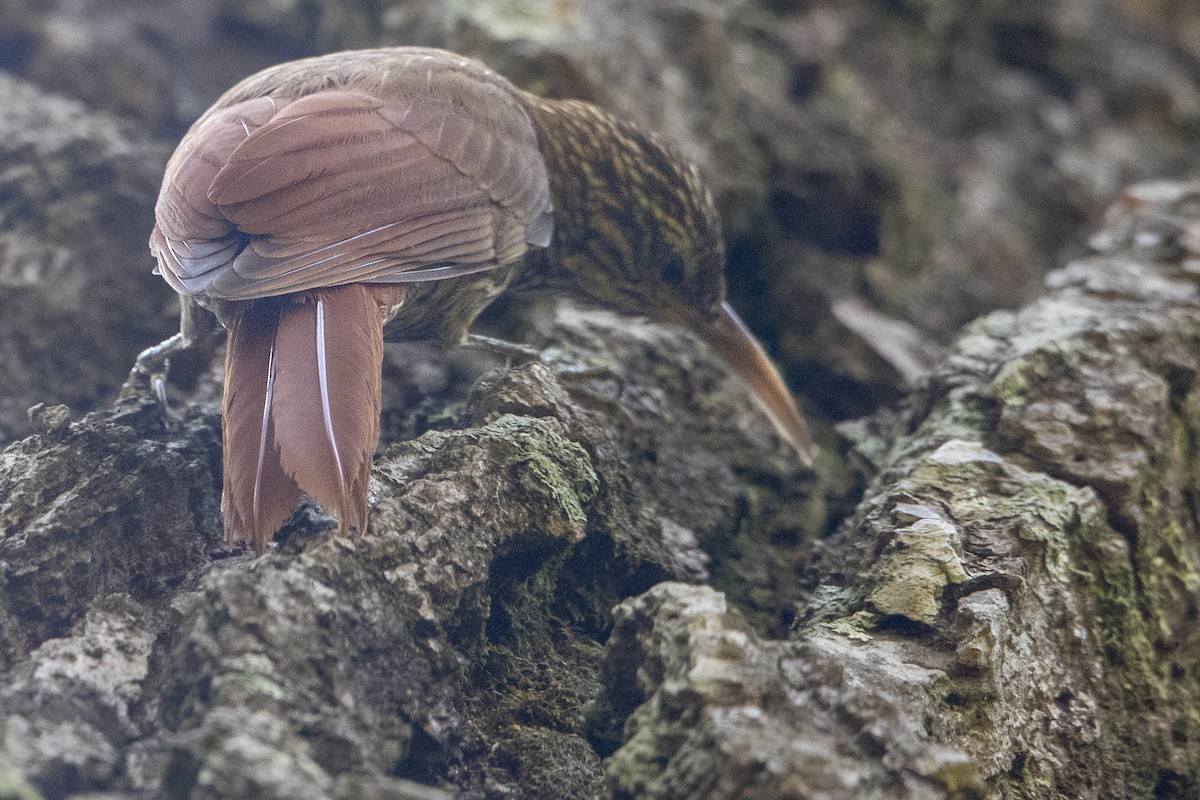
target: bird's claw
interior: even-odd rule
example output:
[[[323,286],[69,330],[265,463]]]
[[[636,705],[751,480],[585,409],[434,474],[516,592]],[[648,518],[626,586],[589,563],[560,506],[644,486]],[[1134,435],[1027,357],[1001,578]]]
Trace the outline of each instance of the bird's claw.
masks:
[[[530,346],[492,337],[476,334],[469,334],[463,346],[496,355],[504,359],[506,370],[526,364],[542,360],[542,351]]]
[[[595,365],[586,367],[570,368],[559,370],[558,377],[562,380],[577,383],[613,382],[616,386],[615,395],[610,399],[614,402],[618,402],[623,398],[627,385],[625,378],[611,366],[603,365]]]
[[[178,333],[160,343],[144,350],[139,354],[129,375],[121,387],[119,399],[137,399],[152,395],[158,404],[164,419],[178,420],[178,416],[170,409],[166,389],[167,377],[170,367],[170,359],[172,355],[186,348],[182,333]]]
[[[603,406],[622,411],[620,402],[626,391],[626,379],[618,372],[606,364],[580,367],[560,367],[554,370],[555,375],[562,383],[583,386],[600,382],[613,382],[617,387],[612,395],[589,388],[584,389],[583,393]],[[541,351],[528,345],[477,334],[469,334],[463,346],[503,357],[505,371],[532,363],[547,363]]]
[[[604,365],[560,369],[555,373],[558,380],[566,386],[573,397],[590,403],[594,407],[629,418],[629,414],[621,402],[624,397],[627,384],[625,378],[612,367]],[[610,382],[615,383],[615,392],[610,393],[606,387],[595,385]]]

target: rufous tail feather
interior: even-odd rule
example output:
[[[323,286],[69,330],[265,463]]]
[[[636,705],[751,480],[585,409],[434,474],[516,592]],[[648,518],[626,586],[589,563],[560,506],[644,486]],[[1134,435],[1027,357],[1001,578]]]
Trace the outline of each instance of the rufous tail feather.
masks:
[[[223,407],[224,487],[222,502],[223,519],[227,540],[249,540],[260,554],[270,537],[294,510],[301,497],[301,490],[281,466],[271,422],[274,388],[275,360],[273,356],[281,307],[279,299],[243,303],[231,317],[226,353]]]
[[[227,535],[233,539],[248,539],[261,554],[270,538],[295,507],[302,493],[338,517],[341,534],[366,530],[368,476],[379,434],[383,313],[373,287],[353,284],[247,303],[248,311],[236,317],[231,327],[226,362],[225,415],[225,490],[223,506]]]

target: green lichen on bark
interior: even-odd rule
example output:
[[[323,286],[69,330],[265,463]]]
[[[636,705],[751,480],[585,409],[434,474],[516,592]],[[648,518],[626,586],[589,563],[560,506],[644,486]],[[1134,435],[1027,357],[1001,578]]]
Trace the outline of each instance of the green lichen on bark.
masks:
[[[854,424],[857,453],[827,430],[817,476],[799,467],[719,361],[681,332],[562,306],[531,324],[541,358],[478,377],[426,350],[389,351],[387,449],[373,472],[371,530],[358,540],[330,540],[328,520],[306,509],[288,522],[280,546],[260,560],[222,546],[218,521],[219,452],[212,377],[174,408],[205,407],[178,426],[146,403],[71,421],[58,409],[32,415],[37,434],[0,456],[1,794],[387,800],[510,797],[790,798],[1181,797],[1198,794],[1197,512],[1200,416],[1196,188],[1137,189],[1114,211],[1091,256],[1055,274],[1042,302],[975,322],[898,410]],[[1150,49],[1094,4],[1074,3],[1072,20],[1100,42],[1085,53],[1061,28],[1061,4],[961,4],[628,4],[575,5],[518,42],[490,8],[313,2],[192,5],[192,14],[256,42],[274,32],[289,52],[423,37],[461,45],[549,92],[606,99],[681,140],[713,181],[730,233],[732,293],[821,417],[862,413],[905,392],[895,362],[830,309],[861,294],[946,342],[961,320],[997,303],[1024,303],[1086,215],[1133,171],[1167,173],[1195,154],[1195,133],[1152,124],[1193,92],[1178,54],[1152,59],[1114,93],[1088,75],[1120,71]],[[171,310],[149,291],[145,243],[160,147],[127,144],[117,126],[3,80],[6,121],[23,115],[14,168],[0,174],[0,329],[0,370],[17,389],[0,403],[0,438],[27,431],[23,415],[37,385],[91,403],[122,375],[136,324],[166,335]],[[46,70],[81,73],[78,54],[121,25],[83,25],[97,11],[52,3],[35,59]],[[147,20],[130,46],[174,42],[177,29]],[[1011,37],[1034,43],[1032,65],[992,57]]]
[[[0,799],[5,800],[43,800],[43,796],[27,781],[20,771],[16,770],[5,758],[0,757]]]

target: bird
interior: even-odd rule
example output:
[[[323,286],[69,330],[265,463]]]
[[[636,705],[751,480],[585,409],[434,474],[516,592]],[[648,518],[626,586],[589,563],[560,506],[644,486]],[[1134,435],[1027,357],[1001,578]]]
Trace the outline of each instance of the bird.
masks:
[[[223,461],[222,519],[228,541],[250,543],[259,554],[305,496],[337,517],[340,534],[364,533],[367,525],[367,481],[379,435],[383,340],[436,340],[447,346],[462,345],[475,318],[501,293],[556,292],[615,311],[684,326],[711,344],[749,385],[755,401],[806,464],[816,451],[809,429],[778,371],[726,299],[724,239],[711,193],[694,165],[669,141],[586,101],[545,99],[522,90],[475,59],[433,48],[393,47],[335,53],[284,63],[248,77],[223,94],[190,128],[167,163],[149,245],[159,272],[181,298],[181,332],[141,354],[133,373],[155,376],[159,390],[171,357],[227,332],[222,417]]]

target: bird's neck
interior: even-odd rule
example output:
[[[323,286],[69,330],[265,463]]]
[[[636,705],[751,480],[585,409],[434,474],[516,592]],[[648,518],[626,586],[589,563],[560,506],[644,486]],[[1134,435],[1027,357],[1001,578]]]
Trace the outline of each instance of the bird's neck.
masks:
[[[630,299],[613,295],[631,284],[645,279],[647,265],[662,261],[681,240],[712,237],[710,229],[696,224],[698,214],[711,214],[711,203],[694,169],[673,146],[602,109],[586,102],[547,100],[527,95],[526,106],[538,135],[540,148],[547,166],[555,220],[555,235],[550,247],[533,255],[517,284],[525,287],[571,292],[607,306],[623,309]]]

